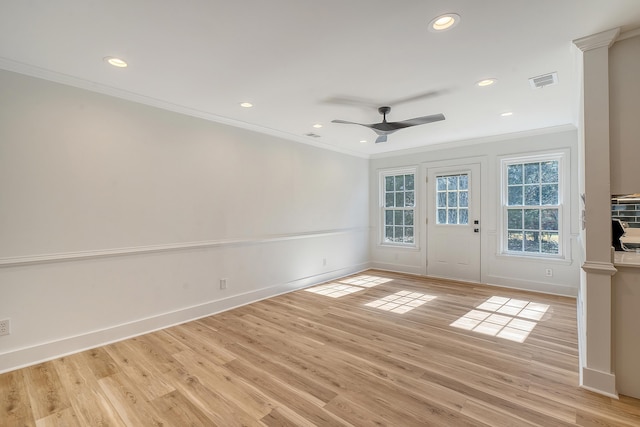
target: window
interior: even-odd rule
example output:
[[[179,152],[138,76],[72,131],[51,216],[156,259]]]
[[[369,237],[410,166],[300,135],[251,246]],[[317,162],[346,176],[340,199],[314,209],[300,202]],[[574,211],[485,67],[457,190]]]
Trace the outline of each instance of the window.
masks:
[[[469,217],[469,175],[465,173],[456,175],[445,175],[436,177],[436,194],[437,224],[462,224],[467,225]]]
[[[413,168],[394,171],[386,171],[381,173],[381,197],[380,204],[382,208],[382,243],[387,244],[415,246],[415,240],[416,230],[415,221],[416,201],[415,180],[416,170]]]
[[[502,200],[503,210],[503,253],[523,255],[552,256],[562,256],[564,231],[562,225],[562,170],[563,154],[556,155],[536,156],[524,158],[503,160],[502,176],[503,180]]]

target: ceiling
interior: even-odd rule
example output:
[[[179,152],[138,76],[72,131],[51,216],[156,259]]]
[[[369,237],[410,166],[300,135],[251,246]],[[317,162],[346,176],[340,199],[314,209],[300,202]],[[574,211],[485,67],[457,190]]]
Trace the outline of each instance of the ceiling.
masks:
[[[34,0],[0,2],[0,67],[224,123],[366,157],[392,151],[565,125],[576,122],[579,94],[577,54],[571,40],[619,27],[624,31],[640,28],[640,0],[488,0],[399,0],[391,1],[369,0],[193,0],[171,1],[143,0]],[[447,120],[402,130],[390,136],[387,143],[374,144],[376,134],[363,126],[330,123],[333,118],[368,124],[381,121],[376,107],[391,104],[390,122],[443,112]],[[431,19],[451,11],[462,17],[458,26],[436,34],[427,28]],[[528,78],[557,71],[558,84],[532,90]],[[129,66],[120,70],[102,60],[109,55],[127,60]],[[494,85],[479,88],[475,83],[486,78],[498,79]],[[432,94],[413,101],[393,102],[428,93]],[[252,102],[254,108],[241,108],[240,102]],[[364,102],[347,103],[345,99]]]

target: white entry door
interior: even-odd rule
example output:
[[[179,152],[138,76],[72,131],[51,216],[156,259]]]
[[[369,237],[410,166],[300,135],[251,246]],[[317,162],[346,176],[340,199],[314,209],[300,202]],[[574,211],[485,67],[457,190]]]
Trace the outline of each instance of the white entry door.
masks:
[[[480,164],[470,164],[451,167],[436,167],[427,169],[427,272],[428,276],[456,279],[465,281],[480,282],[480,235],[481,220],[480,215]]]

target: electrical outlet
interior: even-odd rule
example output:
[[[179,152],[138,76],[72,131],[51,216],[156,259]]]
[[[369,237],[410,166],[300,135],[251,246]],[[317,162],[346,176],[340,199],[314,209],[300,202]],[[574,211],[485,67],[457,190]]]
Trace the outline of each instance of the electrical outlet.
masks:
[[[11,333],[10,326],[10,319],[2,319],[4,320],[0,320],[0,336],[7,335],[9,335]]]
[[[323,258],[322,265],[325,266],[327,265],[327,259],[325,258]]]
[[[546,269],[545,272],[545,276],[550,277],[554,276],[553,275],[553,270],[551,269]]]
[[[227,280],[226,278],[222,278],[221,280],[220,278],[220,289],[222,290],[227,289]]]

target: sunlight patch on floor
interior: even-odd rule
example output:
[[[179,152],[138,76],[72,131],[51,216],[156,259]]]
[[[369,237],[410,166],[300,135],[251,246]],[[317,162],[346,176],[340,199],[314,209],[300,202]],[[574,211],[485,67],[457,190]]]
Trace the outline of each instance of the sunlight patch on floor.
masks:
[[[360,276],[351,277],[324,284],[305,289],[306,291],[334,298],[336,298],[347,295],[388,282],[393,281],[391,279],[368,275],[358,275]]]
[[[531,332],[549,309],[549,305],[497,296],[493,296],[449,325],[450,326],[479,333],[493,336],[521,343],[525,341]]]
[[[409,291],[400,291],[396,293],[366,304],[365,306],[377,308],[386,311],[403,314],[408,312],[436,298],[435,296]]]

